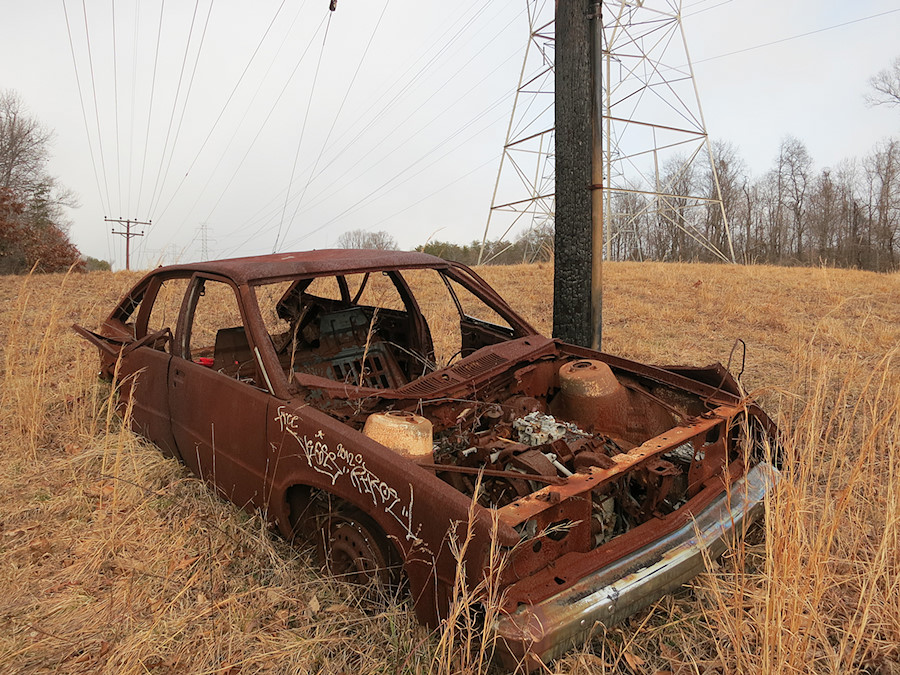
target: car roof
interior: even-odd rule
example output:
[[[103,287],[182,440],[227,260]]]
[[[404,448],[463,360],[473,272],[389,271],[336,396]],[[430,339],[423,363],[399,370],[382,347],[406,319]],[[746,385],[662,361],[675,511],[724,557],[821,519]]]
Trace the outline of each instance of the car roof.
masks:
[[[224,276],[239,284],[257,282],[264,280],[303,276],[311,276],[409,268],[424,268],[447,269],[451,264],[440,258],[425,253],[361,249],[324,249],[309,251],[284,253],[173,265],[158,269],[154,273],[165,273],[177,271],[202,272]]]

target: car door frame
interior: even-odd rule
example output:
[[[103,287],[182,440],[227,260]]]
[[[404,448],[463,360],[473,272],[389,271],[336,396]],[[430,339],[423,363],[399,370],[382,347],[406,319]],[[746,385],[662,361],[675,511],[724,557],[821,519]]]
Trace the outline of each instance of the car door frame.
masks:
[[[256,338],[260,334],[254,327],[254,307],[247,307],[248,299],[241,287],[229,278],[211,273],[194,271],[182,303],[174,340],[173,356],[168,385],[173,435],[186,465],[199,477],[209,481],[228,499],[240,505],[261,506],[266,502],[265,486],[267,479],[267,420],[274,396],[270,378],[264,364],[264,356]],[[190,343],[201,284],[210,281],[227,285],[233,292],[253,360],[254,383],[240,381],[191,360]],[[215,433],[217,423],[226,433]],[[258,480],[248,477],[247,473],[258,474]],[[192,408],[201,408],[194,414]]]

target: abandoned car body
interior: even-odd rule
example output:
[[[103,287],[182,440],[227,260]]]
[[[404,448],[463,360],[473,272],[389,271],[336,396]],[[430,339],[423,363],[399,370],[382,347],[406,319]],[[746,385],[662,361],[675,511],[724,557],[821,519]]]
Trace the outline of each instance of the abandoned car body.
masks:
[[[146,275],[108,316],[99,333],[75,328],[100,348],[103,373],[120,381],[122,403],[132,402],[132,426],[237,504],[262,511],[286,537],[309,537],[333,572],[361,580],[388,579],[402,565],[419,619],[433,626],[446,616],[458,567],[450,539],[471,532],[463,563],[471,586],[484,577],[492,542],[505,558],[497,573],[503,603],[495,629],[508,661],[531,655],[547,660],[589,636],[596,624],[617,622],[693,577],[756,517],[777,474],[760,451],[775,432],[771,422],[756,406],[741,399],[736,381],[720,366],[700,369],[647,366],[542,337],[469,268],[420,253],[326,250],[162,267]],[[439,293],[447,305],[434,311]]]

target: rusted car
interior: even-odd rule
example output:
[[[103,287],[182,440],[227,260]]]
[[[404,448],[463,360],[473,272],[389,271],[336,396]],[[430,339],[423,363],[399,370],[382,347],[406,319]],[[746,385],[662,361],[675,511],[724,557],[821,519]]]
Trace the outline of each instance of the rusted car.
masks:
[[[118,304],[97,333],[75,327],[100,349],[103,375],[119,379],[122,404],[132,403],[132,428],[184,463],[235,504],[260,511],[288,538],[310,539],[332,572],[360,581],[392,581],[402,571],[420,621],[436,626],[451,605],[460,547],[451,540],[469,532],[462,564],[473,589],[492,566],[501,606],[494,629],[506,661],[553,658],[603,624],[619,621],[695,576],[756,518],[778,474],[763,452],[776,430],[763,412],[741,397],[739,386],[723,367],[659,369],[543,337],[470,268],[424,254],[351,250],[323,250],[160,267],[147,275]]]

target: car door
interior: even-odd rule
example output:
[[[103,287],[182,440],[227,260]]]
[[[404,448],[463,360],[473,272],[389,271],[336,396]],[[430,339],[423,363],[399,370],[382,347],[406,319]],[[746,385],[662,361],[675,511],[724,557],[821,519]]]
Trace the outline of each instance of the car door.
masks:
[[[182,273],[158,274],[147,278],[125,298],[106,320],[102,335],[74,325],[77,332],[100,348],[106,374],[116,376],[118,391],[119,410],[129,415],[132,430],[154,442],[169,456],[178,456],[176,445],[172,436],[168,395],[168,371],[171,358],[172,336],[191,274]]]
[[[260,384],[258,357],[246,324],[237,289],[230,281],[210,275],[196,274],[191,281],[175,340],[177,356],[172,359],[168,380],[169,403],[173,436],[184,462],[200,477],[213,483],[225,497],[241,506],[261,505],[265,497],[263,491],[266,469],[266,412],[271,396]]]

